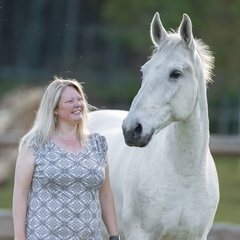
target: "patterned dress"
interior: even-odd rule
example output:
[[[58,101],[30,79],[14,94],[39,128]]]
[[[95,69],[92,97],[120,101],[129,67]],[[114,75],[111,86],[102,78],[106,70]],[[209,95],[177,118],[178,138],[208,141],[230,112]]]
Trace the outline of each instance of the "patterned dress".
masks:
[[[35,169],[31,186],[26,219],[26,240],[102,240],[102,226],[101,211],[99,197],[99,190],[105,179],[106,156],[107,146],[105,137],[95,133],[90,136],[85,145],[79,154],[72,154],[67,152],[58,146],[53,141],[48,140],[41,149],[36,149],[33,143],[33,149],[35,156]]]

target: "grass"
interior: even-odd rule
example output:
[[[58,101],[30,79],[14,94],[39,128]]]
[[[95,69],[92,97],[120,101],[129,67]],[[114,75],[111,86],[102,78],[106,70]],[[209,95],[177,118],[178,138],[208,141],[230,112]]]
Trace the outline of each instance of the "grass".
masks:
[[[240,158],[234,157],[214,157],[215,161],[218,172],[219,178],[220,188],[220,192],[221,196],[217,212],[215,218],[215,222],[229,222],[233,223],[240,224],[240,219],[239,215],[240,211]],[[13,182],[13,178],[5,185],[0,187],[0,208],[6,209],[10,209],[12,205],[12,196]]]
[[[13,176],[5,185],[1,186],[0,187],[0,209],[8,209],[12,207],[12,197],[14,181]]]
[[[229,158],[223,157],[215,157],[215,161],[218,173],[219,178],[220,192],[220,200],[219,204],[215,218],[215,222],[230,222],[240,224],[240,158],[234,157]]]

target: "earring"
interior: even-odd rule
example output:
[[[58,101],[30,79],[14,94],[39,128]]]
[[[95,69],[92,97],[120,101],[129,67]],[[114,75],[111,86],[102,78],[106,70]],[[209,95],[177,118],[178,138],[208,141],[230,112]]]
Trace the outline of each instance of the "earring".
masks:
[[[54,115],[54,119],[55,125],[57,123],[58,117],[57,119],[57,114]]]

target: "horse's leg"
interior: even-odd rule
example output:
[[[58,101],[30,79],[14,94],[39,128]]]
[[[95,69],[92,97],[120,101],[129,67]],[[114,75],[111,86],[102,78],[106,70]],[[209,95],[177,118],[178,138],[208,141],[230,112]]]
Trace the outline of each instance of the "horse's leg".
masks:
[[[200,240],[207,240],[207,236],[208,234],[207,233],[203,235]]]
[[[125,225],[124,230],[125,228],[125,240],[154,240],[149,233],[148,233],[143,229],[140,227],[140,223],[135,221],[131,223],[129,223],[129,222],[123,225]]]
[[[143,216],[141,217],[138,213],[137,215],[133,213],[134,209],[133,211],[134,207],[132,205],[130,209],[129,207],[123,211],[123,218],[124,230],[125,240],[155,240],[159,238],[154,237],[154,232],[152,231],[150,232],[143,228]]]

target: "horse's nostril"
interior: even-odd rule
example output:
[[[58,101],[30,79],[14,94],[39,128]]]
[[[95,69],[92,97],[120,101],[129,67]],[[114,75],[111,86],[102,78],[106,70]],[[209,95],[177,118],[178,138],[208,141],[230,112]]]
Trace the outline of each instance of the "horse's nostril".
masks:
[[[135,128],[134,131],[134,135],[137,136],[141,135],[142,133],[142,125],[138,123]]]

